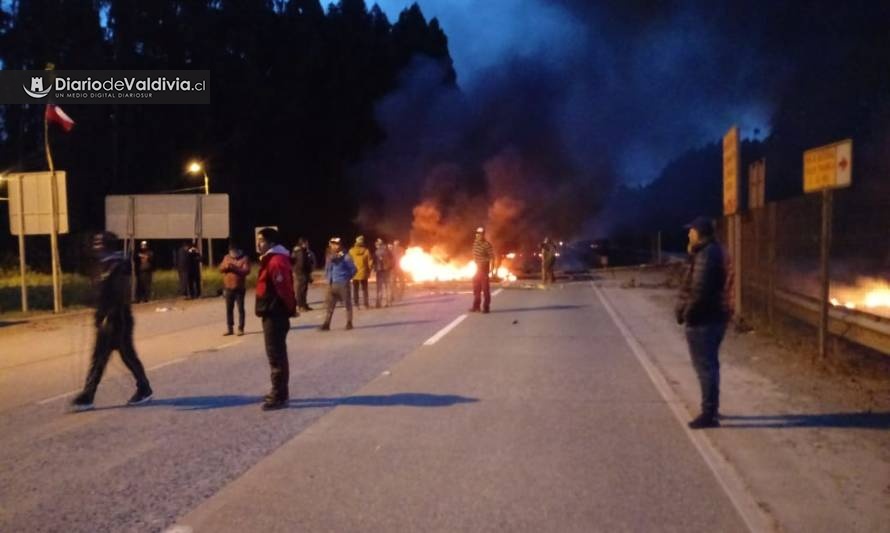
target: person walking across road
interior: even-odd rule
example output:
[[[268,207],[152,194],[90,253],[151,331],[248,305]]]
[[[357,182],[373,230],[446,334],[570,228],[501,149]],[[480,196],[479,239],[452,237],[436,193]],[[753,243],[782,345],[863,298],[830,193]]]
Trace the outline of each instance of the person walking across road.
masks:
[[[234,241],[230,241],[228,253],[224,257],[220,265],[219,269],[223,276],[223,294],[225,299],[227,327],[225,336],[234,335],[234,308],[236,304],[239,316],[238,329],[238,336],[244,336],[245,320],[245,309],[244,302],[246,290],[246,278],[250,272],[250,264],[248,258]]]
[[[256,239],[256,248],[259,255],[260,268],[256,288],[256,315],[261,318],[267,357],[270,366],[272,390],[264,397],[263,410],[274,410],[286,407],[289,397],[289,364],[287,350],[286,337],[290,327],[290,317],[297,317],[296,300],[293,290],[292,270],[288,250],[281,245],[278,231],[272,228],[264,228],[258,232]]]
[[[713,220],[705,217],[699,217],[685,227],[689,230],[689,262],[676,308],[676,317],[679,324],[685,325],[685,332],[691,359],[701,388],[701,413],[687,425],[694,430],[719,426],[719,400],[720,376],[719,349],[732,315],[732,305],[731,300],[733,276],[729,255],[716,240]]]
[[[190,245],[189,241],[183,241],[180,247],[178,247],[174,253],[174,264],[177,271],[179,283],[179,291],[180,295],[188,299],[189,295],[189,251]]]
[[[291,257],[294,269],[295,291],[297,302],[298,310],[302,312],[313,310],[309,306],[307,301],[308,291],[308,287],[312,280],[312,273],[315,267],[314,256],[309,249],[309,244],[307,239],[301,237],[291,253]]]
[[[392,302],[392,292],[391,279],[393,268],[393,260],[392,253],[382,238],[378,238],[375,243],[375,250],[373,263],[376,279],[376,299],[375,304],[376,308],[389,307]]]
[[[353,316],[352,301],[350,295],[350,282],[356,274],[356,268],[350,255],[343,252],[340,238],[334,237],[329,240],[329,250],[327,256],[325,270],[325,278],[328,284],[326,299],[326,317],[324,322],[318,329],[322,331],[330,330],[331,321],[337,302],[342,302],[346,309],[347,317],[346,329],[350,331],[353,327]]]
[[[130,260],[123,253],[111,251],[118,243],[117,235],[109,232],[102,232],[94,236],[92,242],[92,251],[98,263],[94,283],[97,293],[94,320],[96,331],[95,343],[90,366],[83,390],[73,399],[71,406],[74,411],[93,410],[95,394],[113,350],[118,350],[125,365],[135,378],[136,384],[136,391],[128,401],[128,405],[138,405],[149,401],[152,397],[153,393],[144,368],[136,352],[133,341],[134,322],[130,302],[129,278],[131,274]]]
[[[148,302],[151,297],[151,293],[153,277],[153,273],[155,269],[154,258],[154,253],[149,247],[147,241],[142,241],[140,245],[140,249],[138,253],[138,272],[136,302]]]
[[[489,313],[491,297],[489,276],[490,272],[491,262],[494,257],[493,246],[485,239],[485,231],[483,227],[480,227],[476,230],[473,248],[473,255],[476,266],[476,272],[473,279],[473,305],[469,312],[476,312]]]
[[[354,246],[349,250],[349,254],[356,269],[356,272],[352,280],[354,303],[357,308],[361,310],[359,289],[361,291],[365,309],[369,308],[369,293],[368,282],[370,277],[372,258],[371,253],[365,245],[363,236],[358,236]]]

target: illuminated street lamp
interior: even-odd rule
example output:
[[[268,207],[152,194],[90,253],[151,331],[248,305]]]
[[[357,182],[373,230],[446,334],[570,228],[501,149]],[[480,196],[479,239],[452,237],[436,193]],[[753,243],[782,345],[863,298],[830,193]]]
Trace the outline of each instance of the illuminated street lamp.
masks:
[[[187,165],[187,170],[190,174],[197,175],[203,175],[204,181],[204,191],[205,195],[209,195],[209,177],[203,164],[200,161],[194,160]],[[213,266],[212,240],[208,237],[207,239],[208,251],[208,266]]]

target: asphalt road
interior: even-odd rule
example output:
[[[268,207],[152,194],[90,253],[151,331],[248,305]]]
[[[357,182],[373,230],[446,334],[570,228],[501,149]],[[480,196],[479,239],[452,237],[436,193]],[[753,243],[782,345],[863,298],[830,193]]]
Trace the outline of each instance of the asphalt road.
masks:
[[[116,357],[100,387],[95,412],[67,414],[64,407],[85,376],[91,341],[89,316],[1,328],[0,337],[0,531],[160,531],[175,525],[182,531],[743,531],[747,529],[736,508],[636,359],[589,284],[576,283],[544,291],[504,290],[495,298],[491,315],[471,315],[456,323],[469,305],[469,294],[415,291],[393,308],[358,312],[354,331],[343,331],[344,317],[339,309],[331,333],[315,332],[322,313],[310,312],[294,321],[288,340],[291,363],[291,409],[267,413],[258,408],[268,386],[268,372],[257,319],[249,317],[246,337],[223,337],[223,302],[206,299],[160,313],[152,303],[137,309],[137,346],[156,392],[150,405],[132,408],[123,405],[133,389],[132,380]]]

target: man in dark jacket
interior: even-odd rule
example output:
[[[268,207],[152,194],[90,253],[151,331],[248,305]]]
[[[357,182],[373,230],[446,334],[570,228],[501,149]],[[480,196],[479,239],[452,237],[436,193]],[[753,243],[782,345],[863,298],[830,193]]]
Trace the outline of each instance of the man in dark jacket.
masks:
[[[118,350],[125,365],[133,375],[136,381],[136,391],[128,401],[128,405],[139,405],[150,400],[153,393],[143,366],[137,355],[133,342],[133,333],[134,323],[130,305],[129,290],[129,278],[131,274],[130,261],[120,252],[113,252],[111,248],[119,242],[117,236],[109,232],[102,232],[93,237],[92,250],[98,262],[93,285],[97,289],[95,319],[96,337],[91,364],[83,391],[74,398],[71,405],[76,412],[92,409],[96,391],[113,350]]]
[[[679,324],[685,324],[685,331],[692,362],[700,384],[701,392],[701,414],[689,423],[689,428],[698,429],[719,426],[719,390],[720,378],[719,349],[732,313],[730,297],[733,280],[731,265],[728,254],[716,240],[713,220],[705,217],[699,217],[685,227],[689,230],[689,264],[676,309],[676,317]]]
[[[291,255],[294,270],[295,290],[298,310],[303,312],[312,310],[309,306],[307,301],[308,291],[308,287],[311,282],[312,274],[315,267],[314,256],[309,249],[308,239],[300,237],[297,246],[292,250]]]
[[[555,280],[554,269],[556,258],[556,248],[548,236],[545,238],[540,248],[540,253],[542,264],[542,283],[547,284],[552,284]]]
[[[148,302],[151,296],[153,273],[155,268],[153,251],[149,247],[147,241],[142,241],[138,255],[138,274],[136,302]]]
[[[190,241],[184,241],[181,245],[174,253],[174,264],[178,274],[180,290],[180,294],[188,299],[189,295],[189,255]]]
[[[392,302],[392,290],[391,279],[393,268],[393,259],[392,252],[381,238],[378,238],[375,243],[375,250],[372,265],[376,278],[376,308],[389,307]]]
[[[202,256],[195,242],[193,242],[187,250],[188,288],[188,293],[187,297],[190,299],[200,298],[201,294],[201,264]]]
[[[297,316],[290,259],[288,250],[279,244],[280,240],[278,231],[272,228],[264,228],[256,236],[256,247],[259,254],[260,267],[256,289],[256,316],[261,317],[267,356],[271,370],[272,391],[264,397],[263,410],[274,410],[286,407],[289,397],[289,365],[287,352],[286,337],[290,327],[289,318]]]

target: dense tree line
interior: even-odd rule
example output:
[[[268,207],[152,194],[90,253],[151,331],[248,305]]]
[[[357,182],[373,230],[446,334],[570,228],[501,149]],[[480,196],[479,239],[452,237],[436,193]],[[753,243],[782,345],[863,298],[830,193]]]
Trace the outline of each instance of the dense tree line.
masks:
[[[349,168],[386,136],[374,117],[374,103],[397,86],[399,72],[418,54],[442,64],[444,86],[457,84],[446,37],[435,18],[428,21],[415,3],[391,23],[376,4],[369,8],[363,0],[343,0],[324,9],[318,0],[175,0],[152,2],[125,0],[16,0],[0,5],[0,58],[4,69],[41,69],[50,61],[59,69],[210,69],[211,106],[140,105],[69,105],[64,108],[78,124],[72,133],[52,135],[57,167],[67,170],[73,236],[65,240],[67,263],[73,263],[79,243],[76,236],[102,227],[105,194],[152,193],[201,184],[184,173],[185,163],[194,156],[205,160],[211,179],[211,192],[230,193],[233,235],[242,241],[252,239],[253,225],[279,224],[291,241],[304,232],[317,243],[332,232],[351,232],[358,205]],[[20,106],[0,106],[0,166],[5,169],[45,170],[42,147],[42,105]],[[13,258],[14,247],[3,215],[0,245]]]

